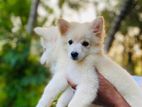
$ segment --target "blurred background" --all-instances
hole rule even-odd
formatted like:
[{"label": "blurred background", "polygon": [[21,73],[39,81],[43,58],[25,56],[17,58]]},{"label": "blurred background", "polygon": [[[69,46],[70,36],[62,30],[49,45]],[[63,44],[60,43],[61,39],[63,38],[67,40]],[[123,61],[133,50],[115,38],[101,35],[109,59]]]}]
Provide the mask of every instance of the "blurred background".
[{"label": "blurred background", "polygon": [[33,28],[37,26],[45,26],[56,25],[56,23],[59,18],[63,18],[69,21],[77,21],[82,22],[91,21],[98,16],[103,15],[105,19],[106,23],[106,32],[105,49],[109,56],[118,63],[126,69],[133,75],[142,75],[142,0],[0,0],[0,107],[35,107],[35,106],[43,91],[43,88],[50,78],[50,73],[47,71],[49,70],[39,63],[39,59],[42,52],[42,49],[40,45],[39,37],[33,33]]}]

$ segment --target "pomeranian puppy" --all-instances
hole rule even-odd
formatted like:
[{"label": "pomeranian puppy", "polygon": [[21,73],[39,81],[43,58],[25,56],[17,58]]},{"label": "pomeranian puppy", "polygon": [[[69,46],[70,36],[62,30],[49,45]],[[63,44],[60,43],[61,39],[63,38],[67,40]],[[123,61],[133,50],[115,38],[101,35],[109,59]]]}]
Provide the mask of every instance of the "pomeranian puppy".
[{"label": "pomeranian puppy", "polygon": [[[64,90],[70,86],[74,88],[75,88],[75,93],[69,103],[68,107],[89,107],[93,101],[96,97],[98,88],[98,78],[94,68],[94,57],[93,59],[94,53],[95,55],[97,51],[94,51],[93,46],[95,45],[90,45],[90,40],[92,44],[95,44],[95,38],[91,37],[93,36],[95,37],[93,34],[97,33],[101,31],[102,33],[103,24],[97,23],[103,19],[101,18],[99,18],[94,21],[95,22],[89,23],[85,23],[85,25],[87,24],[88,26],[84,26],[84,28],[81,23],[80,26],[76,27],[78,28],[78,31],[81,26],[83,27],[79,30],[84,29],[85,29],[89,26],[89,27],[93,27],[91,29],[95,31],[95,33],[90,34],[91,30],[86,33],[88,33],[85,38],[81,37],[81,34],[80,36],[77,41],[78,41],[78,44],[73,47],[72,46],[72,40],[68,40],[68,42],[64,41],[66,39],[61,37],[65,36],[64,35],[63,30],[65,30],[63,25],[62,24],[61,19],[59,25],[61,35],[60,42],[58,45],[58,51],[59,49],[58,56],[59,58],[55,60],[58,60],[55,68],[58,70],[53,77],[53,78],[50,82],[45,89],[44,93],[37,106],[38,107],[47,107],[51,105],[51,103],[55,97],[60,92]],[[99,26],[96,24],[100,24]]]},{"label": "pomeranian puppy", "polygon": [[54,68],[55,68],[57,60],[56,60],[58,56],[56,54],[58,51],[56,43],[59,36],[58,28],[53,26],[49,27],[36,27],[34,30],[35,33],[40,36],[41,41],[41,45],[43,49],[43,52],[40,59],[40,63],[42,64],[46,64],[47,67],[50,68],[51,73],[54,74],[55,72]]},{"label": "pomeranian puppy", "polygon": [[[46,64],[47,67],[50,68],[51,73],[54,77],[54,75],[58,70],[56,69],[56,65],[58,61],[59,54],[56,54],[60,52],[60,49],[58,43],[59,31],[57,27],[37,27],[34,29],[35,33],[39,35],[41,40],[41,45],[43,49],[43,52],[40,59],[40,63],[42,64]],[[66,107],[69,103],[74,93],[74,89],[73,89],[70,87],[68,87],[62,94],[60,98],[59,98],[56,106],[59,107]],[[41,105],[41,106],[45,107],[42,105]],[[46,104],[46,101],[45,102]]]},{"label": "pomeranian puppy", "polygon": [[[83,59],[83,61],[90,59],[86,62],[89,63],[92,61],[92,62],[97,69],[107,80],[114,85],[119,92],[121,94],[131,107],[142,107],[142,93],[140,88],[133,79],[131,75],[124,69],[110,59],[103,51],[103,43],[105,34],[104,25],[104,21],[103,17],[98,17],[94,22],[90,23],[70,23],[64,20],[60,20],[59,23],[59,27],[62,37],[64,44],[65,49],[69,56],[69,57],[73,57],[71,58],[76,61],[72,63],[80,62],[81,65]],[[91,55],[92,58],[91,59],[87,58]],[[68,46],[67,44],[68,41]]]},{"label": "pomeranian puppy", "polygon": [[[95,66],[101,74],[111,83],[112,83],[128,103],[133,107],[141,107],[142,105],[142,94],[140,89],[130,75],[130,74],[117,64],[112,61],[103,51],[103,44],[105,32],[104,29],[104,22],[103,17],[100,17],[90,23],[76,23],[74,22],[70,23],[64,20],[63,19],[59,20],[59,32],[57,29],[57,34],[61,38],[58,38],[56,44],[57,48],[57,51],[53,51],[55,58],[53,58],[56,62],[56,67],[54,67],[56,72],[52,79],[46,87],[42,96],[37,106],[38,107],[49,107],[51,104],[53,100],[60,92],[66,90],[64,89],[69,90],[59,103],[56,105],[59,107],[66,107],[68,104],[68,107],[88,107],[96,96],[96,94],[98,87],[98,81],[97,76],[95,70]],[[65,100],[66,104],[62,104]],[[74,88],[70,88],[70,86],[72,87]],[[119,78],[121,77],[122,79]]]}]

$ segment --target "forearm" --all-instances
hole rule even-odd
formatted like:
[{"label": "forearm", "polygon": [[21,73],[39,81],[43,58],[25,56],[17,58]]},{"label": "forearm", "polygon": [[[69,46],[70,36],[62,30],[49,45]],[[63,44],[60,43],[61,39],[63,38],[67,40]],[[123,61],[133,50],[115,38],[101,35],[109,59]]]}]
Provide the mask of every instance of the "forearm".
[{"label": "forearm", "polygon": [[116,88],[114,88],[112,84],[108,81],[100,74],[99,75],[99,80],[100,86],[99,84],[100,88],[99,86],[98,96],[99,102],[103,103],[103,104],[108,106],[111,107],[131,107],[129,105],[125,100],[118,92]]}]

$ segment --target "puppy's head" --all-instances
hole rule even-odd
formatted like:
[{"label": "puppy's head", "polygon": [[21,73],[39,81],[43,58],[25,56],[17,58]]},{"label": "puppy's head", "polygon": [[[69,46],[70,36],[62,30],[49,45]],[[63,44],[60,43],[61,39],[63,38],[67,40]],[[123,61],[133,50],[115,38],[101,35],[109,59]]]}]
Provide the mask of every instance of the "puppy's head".
[{"label": "puppy's head", "polygon": [[40,63],[43,64],[45,64],[46,61],[50,59],[47,58],[51,57],[53,50],[51,49],[54,49],[54,46],[58,36],[57,36],[59,33],[57,28],[55,27],[37,27],[34,29],[35,33],[39,35],[41,39],[41,43],[43,50],[44,50],[42,55],[40,59]]},{"label": "puppy's head", "polygon": [[99,17],[92,22],[88,23],[78,23],[74,22],[70,23],[62,19],[59,20],[59,30],[61,34],[61,36],[65,42],[64,41],[68,55],[72,60],[79,61],[83,60],[86,57],[91,54],[96,53],[100,53],[102,52],[104,36],[104,20],[102,16],[100,17]]}]

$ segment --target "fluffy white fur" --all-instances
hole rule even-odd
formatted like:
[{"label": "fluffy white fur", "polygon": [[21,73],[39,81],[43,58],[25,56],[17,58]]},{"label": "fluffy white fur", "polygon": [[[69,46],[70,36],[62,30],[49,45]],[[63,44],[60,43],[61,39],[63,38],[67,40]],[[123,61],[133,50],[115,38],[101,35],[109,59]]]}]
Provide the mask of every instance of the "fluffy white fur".
[{"label": "fluffy white fur", "polygon": [[[97,68],[100,73],[116,87],[116,88],[129,104],[133,107],[141,107],[142,105],[142,93],[140,89],[127,71],[126,71],[121,67],[114,62],[107,56],[102,52],[103,46],[102,44],[103,40],[103,34],[102,32],[101,37],[97,37],[97,34],[94,38],[95,42],[95,48],[90,51],[89,52],[89,53],[86,52],[87,55],[93,52],[93,56],[89,56],[87,60],[85,55],[80,59],[85,58],[86,58],[85,66],[80,64],[76,64],[74,61],[68,60],[68,57],[66,52],[70,53],[70,50],[74,49],[76,50],[78,48],[72,48],[65,45],[67,40],[71,38],[79,37],[80,36],[75,34],[78,34],[82,35],[84,34],[91,35],[90,32],[90,28],[88,23],[84,24],[84,25],[76,23],[71,23],[73,27],[65,26],[66,27],[70,29],[68,33],[66,33],[67,37],[63,37],[62,40],[63,46],[59,43],[57,41],[62,41],[57,37],[61,35],[57,28],[54,29],[51,36],[56,36],[56,44],[54,50],[48,52],[52,52],[51,56],[49,61],[54,62],[54,63],[49,64],[54,68],[55,72],[56,70],[59,72],[56,72],[53,78],[50,82],[46,87],[44,92],[37,106],[38,107],[49,107],[51,104],[56,95],[62,91],[66,90],[63,94],[58,101],[57,106],[58,107],[66,107],[69,103],[69,107],[87,107],[89,102],[96,96],[96,92],[97,90],[90,92],[89,93],[86,97],[84,97],[84,93],[86,93],[86,89],[90,91],[98,88],[97,83],[97,78],[95,73],[92,73],[92,70],[94,70],[93,65]],[[66,78],[66,73],[72,81],[77,84],[80,83],[80,79],[79,79],[81,74],[77,71],[85,72],[83,73],[82,72],[84,78],[81,83],[84,84],[82,85],[78,86],[77,89],[75,96],[73,96],[74,90],[68,86],[68,84]],[[43,31],[44,33],[48,31],[43,28],[36,30],[36,34],[44,35]],[[54,43],[52,41],[50,46],[52,47]],[[45,54],[45,58],[42,59],[46,61],[46,52]],[[94,84],[89,85],[91,80]],[[44,45],[47,49],[47,51],[49,47]],[[66,22],[65,21],[65,25],[70,23]],[[86,86],[83,85],[88,83],[89,86],[84,85]],[[46,33],[48,35],[48,39],[50,35]],[[72,65],[68,67],[67,68],[68,65]],[[89,71],[91,72],[86,72],[84,71]],[[71,29],[75,28],[75,30]],[[71,36],[75,35],[75,37]],[[88,32],[86,30],[87,28]],[[81,27],[84,26],[86,27]],[[44,31],[41,30],[43,29]],[[65,32],[60,32],[63,33]],[[94,59],[96,60],[91,60]],[[94,94],[93,96],[91,95]]]},{"label": "fluffy white fur", "polygon": [[[86,38],[85,34],[86,35],[88,35],[88,39],[90,34],[92,36],[91,32],[95,33],[94,36],[96,37],[92,37],[92,40],[96,42],[95,43],[91,45],[93,45],[92,48],[89,48],[90,52],[95,53],[92,59],[95,59],[95,62],[92,62],[96,65],[95,66],[101,74],[113,84],[130,105],[132,107],[137,107],[142,106],[142,93],[140,88],[132,78],[130,74],[125,70],[117,64],[110,59],[109,57],[104,54],[103,49],[104,34],[105,32],[104,28],[104,24],[103,20],[98,20],[94,22],[93,30],[94,29],[96,30],[91,31],[89,30],[93,28],[89,26],[88,27],[88,23],[83,24],[77,23],[68,23],[67,21],[61,20],[61,22],[64,26],[62,28],[66,27],[66,28],[70,29],[68,30],[70,31],[64,34],[67,35],[69,39],[78,40],[79,37],[80,39],[80,36],[84,38]],[[98,30],[100,30],[100,32],[95,32]],[[101,27],[100,24],[103,24]],[[60,29],[61,31],[62,31],[62,29]],[[61,32],[63,33],[65,32]],[[83,53],[85,53],[84,51]],[[90,41],[91,43],[91,40]]]},{"label": "fluffy white fur", "polygon": [[58,46],[57,44],[59,43],[56,43],[59,36],[59,32],[56,31],[58,31],[57,27],[53,27],[53,26],[52,27],[48,27],[40,28],[42,27],[37,27],[33,30],[40,36],[41,41],[41,45],[43,49],[43,54],[41,55],[40,62],[42,64],[46,64],[46,66],[47,66],[52,70],[50,70],[53,75],[56,71],[55,68],[56,68],[56,64],[58,57],[57,55],[58,51]]},{"label": "fluffy white fur", "polygon": [[105,55],[100,55],[102,56],[94,56],[96,57],[96,61],[95,64],[100,73],[103,74],[104,77],[110,81],[108,82],[111,82],[121,94],[126,100],[131,107],[141,107],[142,105],[142,92],[140,88],[133,79],[131,75],[125,70],[117,64],[113,62],[110,58]]},{"label": "fluffy white fur", "polygon": [[[58,57],[60,50],[57,42],[58,42],[57,40],[59,36],[59,32],[57,27],[37,27],[33,30],[40,36],[41,40],[41,44],[44,50],[42,55],[40,59],[41,64],[45,64],[49,67],[52,74],[54,75],[57,69],[58,72],[57,68],[56,70],[56,65],[58,61]],[[56,106],[59,107],[66,107],[69,103],[74,93],[74,90],[70,87],[68,87],[63,93],[60,98],[59,98]],[[39,104],[36,106],[38,107],[41,105]],[[50,92],[53,93],[54,93],[54,91]],[[48,86],[47,84],[46,88]],[[44,105],[42,106],[44,107]],[[58,52],[58,55],[57,54]],[[45,102],[46,104],[46,101]]]},{"label": "fluffy white fur", "polygon": [[[46,87],[44,92],[37,106],[38,107],[49,107],[56,96],[61,92],[66,89],[66,90],[63,94],[59,100],[57,104],[57,107],[66,107],[68,104],[68,107],[89,107],[93,101],[95,99],[98,88],[98,79],[95,71],[94,70],[94,65],[91,61],[89,64],[89,61],[91,57],[88,57],[88,60],[83,61],[82,64],[75,63],[72,59],[68,58],[67,54],[64,51],[64,49],[62,49],[61,45],[56,42],[57,45],[54,48],[51,46],[53,50],[48,50],[48,46],[46,44],[46,49],[41,58],[41,60],[44,56],[46,60],[47,58],[45,57],[51,57],[49,58],[55,57],[53,58],[54,60],[56,56],[53,55],[58,54],[58,58],[56,58],[56,63],[51,63],[53,62],[50,58],[50,60],[51,61],[47,62],[53,66],[53,64],[57,65],[53,67],[55,71],[57,71],[53,77],[53,78]],[[74,95],[74,91],[72,88],[71,89],[67,81],[68,79],[72,81],[74,83],[78,85]],[[46,43],[48,43],[48,41],[44,35],[42,35],[42,44],[45,44],[43,40],[46,40]],[[41,32],[40,28],[36,28],[35,31],[36,32]]]}]

